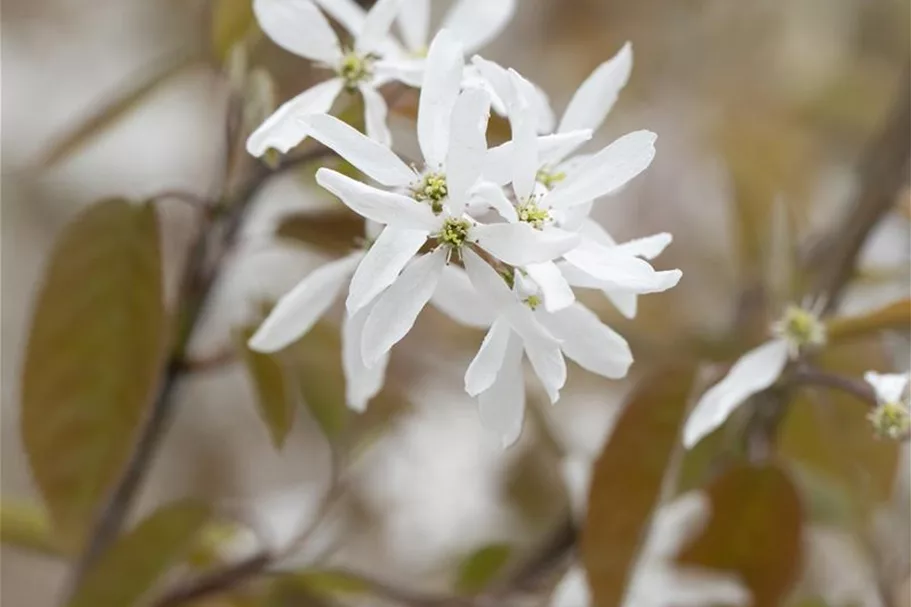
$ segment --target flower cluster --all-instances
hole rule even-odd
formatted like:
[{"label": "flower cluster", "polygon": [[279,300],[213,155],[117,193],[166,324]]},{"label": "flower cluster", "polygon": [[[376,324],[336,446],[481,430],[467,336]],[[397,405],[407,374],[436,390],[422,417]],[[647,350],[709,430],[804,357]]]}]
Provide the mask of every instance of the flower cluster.
[{"label": "flower cluster", "polygon": [[[336,48],[319,57],[299,51],[314,45],[325,20],[309,0],[257,0],[257,15],[264,30],[286,49],[342,66],[330,87],[333,96],[347,86],[362,91],[367,109],[366,134],[326,113],[330,106],[289,102],[252,135],[248,147],[255,153],[272,146],[284,151],[308,135],[330,148],[371,179],[366,184],[324,167],[316,172],[316,182],[368,221],[367,247],[314,271],[282,299],[250,341],[251,348],[266,352],[282,349],[305,333],[348,284],[342,343],[348,405],[361,411],[381,387],[390,349],[407,335],[428,301],[462,324],[488,330],[465,375],[465,391],[478,398],[482,422],[508,446],[520,436],[526,402],[522,361],[526,357],[552,402],[557,402],[566,379],[565,356],[592,372],[612,379],[625,376],[633,360],[628,343],[575,298],[573,287],[601,290],[626,317],[635,316],[637,295],[668,290],[681,279],[679,270],[657,272],[648,262],[671,242],[667,233],[619,244],[588,215],[595,201],[617,191],[649,166],[654,156],[656,135],[646,130],[629,133],[596,153],[573,155],[602,123],[629,77],[633,55],[628,45],[601,66],[579,87],[555,130],[549,106],[537,86],[516,72],[477,56],[466,62],[466,48],[476,48],[504,24],[514,2],[460,2],[447,19],[462,26],[439,30],[424,53],[427,2],[380,1],[364,16],[343,1],[320,0],[323,9],[357,34],[352,56]],[[416,126],[422,161],[406,163],[389,147],[390,139],[379,125],[376,87],[385,70],[411,85],[418,72],[420,89]],[[511,141],[488,150],[487,129],[491,109],[502,111],[511,125]],[[385,33],[395,16],[415,57],[406,60],[399,44]],[[478,27],[464,27],[476,16]]]}]

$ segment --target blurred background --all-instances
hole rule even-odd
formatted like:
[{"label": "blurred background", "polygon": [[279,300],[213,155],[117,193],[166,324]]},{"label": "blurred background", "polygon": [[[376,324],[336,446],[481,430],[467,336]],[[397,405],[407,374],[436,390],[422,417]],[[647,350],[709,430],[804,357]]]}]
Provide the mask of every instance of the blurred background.
[{"label": "blurred background", "polygon": [[[218,361],[190,375],[180,389],[177,414],[140,496],[140,514],[178,496],[198,495],[253,526],[263,537],[282,537],[311,518],[333,475],[330,445],[337,427],[357,446],[344,472],[345,494],[313,547],[323,558],[420,590],[447,589],[467,555],[492,544],[522,549],[537,544],[568,511],[572,491],[584,491],[587,463],[596,457],[632,384],[656,364],[675,357],[723,360],[741,352],[793,295],[792,261],[839,217],[857,191],[857,160],[878,133],[907,82],[910,14],[908,0],[572,0],[521,0],[514,21],[482,55],[518,69],[546,89],[559,116],[579,82],[629,40],[635,55],[633,76],[597,139],[600,144],[633,129],[648,128],[659,134],[656,162],[626,190],[598,206],[597,217],[619,241],[668,230],[675,238],[656,266],[683,269],[683,281],[673,291],[640,299],[639,317],[628,322],[600,298],[585,301],[630,340],[637,361],[627,381],[611,382],[572,367],[562,400],[552,409],[533,386],[523,438],[506,453],[480,426],[474,402],[462,392],[462,373],[482,337],[429,308],[393,356],[388,385],[366,416],[352,421],[344,411],[336,313],[293,348],[304,400],[283,450],[275,450],[255,407],[256,392],[242,365],[218,357],[260,313],[262,302],[277,298],[318,265],[345,250],[354,230],[345,220],[318,242],[299,215],[339,210],[339,205],[312,186],[313,166],[285,173],[263,187],[192,351],[198,358]],[[4,0],[2,21],[2,496],[39,503],[19,436],[20,375],[32,306],[48,251],[62,226],[90,203],[114,195],[140,200],[172,190],[217,197],[225,180],[225,123],[230,87],[212,54],[213,8],[202,0]],[[786,419],[782,449],[802,465],[815,508],[805,534],[807,561],[798,593],[831,606],[907,604],[908,532],[908,451],[872,440],[860,414],[823,407]],[[841,310],[862,311],[909,294],[909,193],[905,189],[862,253],[862,271]],[[0,568],[4,605],[38,607],[54,605],[67,571],[62,561],[4,546]],[[865,369],[908,369],[907,336],[892,336],[831,353],[833,367],[858,376]],[[307,63],[262,39],[253,45],[248,64],[265,68],[274,80],[277,101],[288,99],[312,81]],[[160,206],[169,297],[173,297],[177,269],[194,234],[196,211],[173,199]],[[407,112],[393,113],[393,133],[403,146],[411,145]],[[67,150],[59,146],[91,119],[94,133]],[[858,506],[877,512],[860,527],[844,511]],[[819,439],[827,423],[846,433]],[[779,244],[782,224],[791,244]],[[749,298],[759,284],[765,296]]]}]

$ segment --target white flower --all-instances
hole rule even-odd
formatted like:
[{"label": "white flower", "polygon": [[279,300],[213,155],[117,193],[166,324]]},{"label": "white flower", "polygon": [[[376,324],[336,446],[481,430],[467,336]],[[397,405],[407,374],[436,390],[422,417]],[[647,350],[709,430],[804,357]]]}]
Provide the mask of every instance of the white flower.
[{"label": "white flower", "polygon": [[889,438],[898,439],[906,436],[911,428],[911,397],[908,392],[908,387],[911,374],[907,373],[899,374],[880,374],[869,370],[864,376],[865,381],[873,387],[876,395],[877,405],[870,413],[868,417],[878,435]]},{"label": "white flower", "polygon": [[[369,366],[409,332],[422,308],[434,294],[447,263],[474,245],[510,266],[545,262],[560,256],[578,243],[578,236],[558,229],[543,233],[526,224],[480,224],[465,213],[470,194],[481,173],[486,152],[486,127],[489,114],[489,96],[481,89],[468,89],[460,94],[460,76],[464,60],[461,48],[444,29],[436,36],[428,54],[428,65],[420,97],[417,120],[418,139],[424,158],[424,170],[419,173],[407,165],[389,149],[369,139],[341,121],[325,114],[301,118],[310,135],[334,150],[375,181],[399,192],[384,190],[355,181],[339,173],[323,168],[316,172],[317,182],[362,216],[392,228],[416,235],[414,239],[390,240],[388,248],[371,248],[355,274],[347,303],[349,313],[354,314],[388,287],[373,308],[364,326],[363,348],[364,360]],[[421,249],[429,237],[436,248],[405,266],[409,259]]]},{"label": "white flower", "polygon": [[253,8],[260,27],[275,43],[290,52],[318,63],[335,72],[335,76],[308,89],[281,106],[254,131],[247,140],[247,152],[258,157],[271,148],[285,153],[306,138],[306,130],[297,118],[313,113],[328,112],[337,96],[344,90],[360,92],[364,101],[366,131],[372,138],[388,146],[392,138],[386,124],[387,104],[377,89],[384,84],[397,78],[396,71],[383,59],[388,50],[388,31],[399,9],[401,0],[379,0],[356,29],[353,49],[344,49],[328,21],[311,0],[254,0]]},{"label": "white flower", "polygon": [[495,310],[497,315],[465,376],[465,388],[470,395],[478,397],[480,416],[483,424],[500,437],[504,448],[513,443],[520,435],[524,418],[525,392],[521,363],[524,352],[552,402],[556,402],[566,379],[565,355],[587,370],[609,378],[625,377],[633,359],[626,340],[601,322],[594,313],[577,302],[553,314],[537,306],[536,283],[522,277],[518,269],[514,275],[515,289],[510,289],[503,278],[472,251],[466,251],[463,258],[466,270],[483,303]]},{"label": "white flower", "polygon": [[723,424],[737,407],[754,395],[772,386],[780,377],[785,368],[789,358],[796,358],[804,348],[822,345],[825,341],[825,328],[814,310],[793,305],[789,305],[781,319],[772,324],[771,331],[775,338],[746,353],[732,366],[726,377],[703,394],[687,421],[684,429],[683,444],[690,449],[704,437]]}]

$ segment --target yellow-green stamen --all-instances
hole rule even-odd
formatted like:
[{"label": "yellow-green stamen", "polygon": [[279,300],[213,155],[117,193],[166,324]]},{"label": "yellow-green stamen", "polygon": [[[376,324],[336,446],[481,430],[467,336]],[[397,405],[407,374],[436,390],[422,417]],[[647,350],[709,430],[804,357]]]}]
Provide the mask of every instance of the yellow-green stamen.
[{"label": "yellow-green stamen", "polygon": [[448,218],[444,222],[443,226],[437,237],[440,244],[453,249],[457,249],[463,246],[467,240],[469,231],[471,224],[466,219]]},{"label": "yellow-green stamen", "polygon": [[519,220],[523,222],[528,223],[537,229],[542,229],[545,224],[550,221],[551,217],[549,211],[545,209],[541,209],[534,200],[532,200],[518,206],[517,213]]}]

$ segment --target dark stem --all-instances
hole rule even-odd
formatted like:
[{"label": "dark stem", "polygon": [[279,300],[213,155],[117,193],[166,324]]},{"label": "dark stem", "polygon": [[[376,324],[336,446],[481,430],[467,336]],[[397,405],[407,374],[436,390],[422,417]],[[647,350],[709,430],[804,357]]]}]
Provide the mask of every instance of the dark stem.
[{"label": "dark stem", "polygon": [[236,563],[200,576],[194,579],[191,584],[176,587],[154,603],[154,607],[177,607],[194,600],[230,589],[260,573],[270,564],[272,558],[270,554],[261,552]]},{"label": "dark stem", "polygon": [[796,385],[820,386],[851,394],[871,407],[877,404],[875,392],[866,382],[809,367],[805,367],[794,372],[791,377],[791,381]]}]

